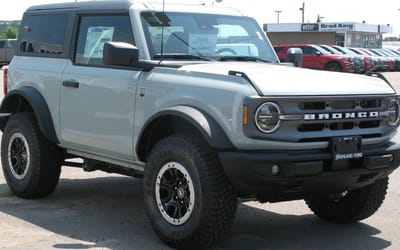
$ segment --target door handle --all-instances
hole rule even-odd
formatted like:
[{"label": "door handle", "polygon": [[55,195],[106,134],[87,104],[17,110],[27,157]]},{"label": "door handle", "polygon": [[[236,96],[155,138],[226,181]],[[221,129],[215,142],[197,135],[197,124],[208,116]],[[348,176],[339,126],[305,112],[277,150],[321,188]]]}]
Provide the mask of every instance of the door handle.
[{"label": "door handle", "polygon": [[67,80],[63,81],[63,86],[73,88],[79,88],[79,82],[78,82],[74,80]]}]

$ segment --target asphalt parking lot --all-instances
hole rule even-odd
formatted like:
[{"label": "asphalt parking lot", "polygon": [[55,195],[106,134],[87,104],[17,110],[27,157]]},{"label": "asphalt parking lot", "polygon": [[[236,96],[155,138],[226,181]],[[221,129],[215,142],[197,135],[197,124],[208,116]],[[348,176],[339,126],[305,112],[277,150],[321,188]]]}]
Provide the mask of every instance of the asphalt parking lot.
[{"label": "asphalt parking lot", "polygon": [[[53,194],[44,199],[26,200],[15,197],[9,192],[0,169],[0,248],[7,249],[168,249],[153,232],[146,216],[141,187],[142,180],[122,176],[106,174],[98,171],[87,173],[79,169],[64,167],[59,185]],[[256,202],[248,202],[240,204],[230,237],[213,249],[400,249],[400,232],[398,224],[400,220],[400,169],[392,175],[387,197],[383,205],[375,215],[359,223],[351,225],[335,225],[320,220],[310,212],[303,201],[296,201],[273,204],[260,204]],[[384,73],[396,87],[400,91],[400,73]]]}]

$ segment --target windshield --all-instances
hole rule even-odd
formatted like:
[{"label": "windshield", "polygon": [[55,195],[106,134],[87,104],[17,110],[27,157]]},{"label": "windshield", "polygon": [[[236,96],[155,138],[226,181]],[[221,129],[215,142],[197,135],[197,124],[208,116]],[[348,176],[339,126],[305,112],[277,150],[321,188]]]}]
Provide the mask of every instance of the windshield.
[{"label": "windshield", "polygon": [[319,46],[330,52],[334,54],[343,54],[343,53],[339,51],[332,47],[326,46],[321,46],[323,45]]},{"label": "windshield", "polygon": [[365,55],[369,56],[369,54],[359,49],[355,48],[351,48],[351,50],[360,55]]},{"label": "windshield", "polygon": [[353,51],[349,49],[344,47],[341,47],[339,48],[338,49],[345,53],[349,55],[356,55],[358,54]]},{"label": "windshield", "polygon": [[315,46],[317,45],[313,46],[317,51],[324,55],[331,54],[332,54],[332,53],[325,49],[319,46]]},{"label": "windshield", "polygon": [[[159,12],[141,12],[142,23],[150,53],[151,59],[158,59],[162,57],[166,59],[189,59],[193,60],[206,58],[213,59],[220,59],[224,57],[237,57],[258,58],[265,61],[278,62],[271,45],[254,19],[244,17],[209,14],[186,13],[170,12],[163,13]],[[191,57],[185,57],[181,55],[194,55]]]}]

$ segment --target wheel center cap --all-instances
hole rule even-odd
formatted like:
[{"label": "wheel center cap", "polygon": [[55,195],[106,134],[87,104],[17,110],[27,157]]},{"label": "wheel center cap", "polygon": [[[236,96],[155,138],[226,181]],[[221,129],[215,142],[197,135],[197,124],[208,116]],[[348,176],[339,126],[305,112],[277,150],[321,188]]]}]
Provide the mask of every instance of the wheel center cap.
[{"label": "wheel center cap", "polygon": [[177,189],[177,195],[179,199],[183,199],[184,198],[186,193],[184,189],[180,187],[180,188]]}]

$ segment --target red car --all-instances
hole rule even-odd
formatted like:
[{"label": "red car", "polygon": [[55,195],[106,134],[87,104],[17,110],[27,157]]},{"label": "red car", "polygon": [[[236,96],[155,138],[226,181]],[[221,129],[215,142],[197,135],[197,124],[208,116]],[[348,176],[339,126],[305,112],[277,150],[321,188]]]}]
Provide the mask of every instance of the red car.
[{"label": "red car", "polygon": [[351,57],[347,55],[342,55],[332,54],[324,49],[316,45],[308,44],[287,44],[283,45],[279,45],[273,46],[279,58],[283,62],[285,62],[287,50],[290,48],[299,48],[303,50],[303,67],[308,68],[326,70],[333,71],[350,72],[354,72],[354,65]]}]

